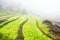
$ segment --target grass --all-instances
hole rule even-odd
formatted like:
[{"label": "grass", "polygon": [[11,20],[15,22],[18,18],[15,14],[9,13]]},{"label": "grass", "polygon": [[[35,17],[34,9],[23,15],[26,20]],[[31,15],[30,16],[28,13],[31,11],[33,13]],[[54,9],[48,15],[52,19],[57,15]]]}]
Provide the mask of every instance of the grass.
[{"label": "grass", "polygon": [[[15,39],[17,35],[17,31],[20,24],[23,20],[24,19],[26,19],[24,17],[20,17],[19,19],[15,21],[8,24],[2,28],[0,29],[0,33],[2,33],[4,35],[1,40],[4,40],[4,36],[7,36],[8,38],[8,40],[12,39],[13,40]],[[13,17],[12,19],[14,19]],[[16,18],[16,17],[15,16],[15,18]],[[6,40],[6,39],[5,38],[5,40]]]},{"label": "grass", "polygon": [[[23,30],[22,28],[24,39],[25,40],[52,40],[49,38],[45,35],[38,29],[36,24],[36,20],[38,20],[40,28],[41,27],[43,27],[44,31],[44,32],[48,33],[47,29],[48,30],[46,27],[48,25],[42,24],[42,20],[38,18],[36,18],[29,16],[26,15],[22,16],[20,14],[19,19],[16,20],[6,25],[2,28],[0,29],[0,33],[4,34],[3,35],[1,39],[0,40],[15,40],[18,35],[18,33],[17,33],[20,25],[22,22],[28,18],[28,20],[23,26]],[[0,26],[7,22],[17,18],[18,16],[15,15],[15,16],[10,17],[7,19],[8,20],[2,23],[0,23]]]},{"label": "grass", "polygon": [[[24,40],[52,40],[49,38],[40,31],[38,29],[36,25],[36,20],[33,18],[29,18],[28,22],[24,25],[23,29],[23,33],[25,38]],[[47,25],[42,26],[43,25],[41,20],[39,23],[41,26],[41,27],[43,27]]]}]

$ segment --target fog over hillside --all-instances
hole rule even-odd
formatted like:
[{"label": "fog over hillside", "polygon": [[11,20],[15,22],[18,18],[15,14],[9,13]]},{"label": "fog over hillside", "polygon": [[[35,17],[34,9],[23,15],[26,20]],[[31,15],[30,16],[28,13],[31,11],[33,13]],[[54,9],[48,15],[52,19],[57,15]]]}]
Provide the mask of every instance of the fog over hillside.
[{"label": "fog over hillside", "polygon": [[60,21],[60,0],[0,0],[0,5],[2,5],[2,8],[8,8],[9,10],[9,8],[13,10],[17,10],[22,11],[20,10],[26,9],[26,11],[31,13],[33,15],[37,15],[35,16],[41,17],[46,19],[53,20]]}]

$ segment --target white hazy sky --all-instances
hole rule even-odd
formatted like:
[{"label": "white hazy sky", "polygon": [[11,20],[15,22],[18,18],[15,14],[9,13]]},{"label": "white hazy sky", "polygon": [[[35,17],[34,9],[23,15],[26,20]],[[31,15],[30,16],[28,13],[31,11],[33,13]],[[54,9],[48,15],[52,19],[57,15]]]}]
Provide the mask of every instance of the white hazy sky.
[{"label": "white hazy sky", "polygon": [[[31,14],[36,15],[37,15],[44,18],[49,19],[55,20],[59,21],[60,19],[60,0],[2,0],[3,4],[6,6],[11,6],[11,5],[15,7],[19,8],[20,6],[28,11],[33,12],[35,12]],[[57,19],[56,20],[56,18],[57,18]]]}]

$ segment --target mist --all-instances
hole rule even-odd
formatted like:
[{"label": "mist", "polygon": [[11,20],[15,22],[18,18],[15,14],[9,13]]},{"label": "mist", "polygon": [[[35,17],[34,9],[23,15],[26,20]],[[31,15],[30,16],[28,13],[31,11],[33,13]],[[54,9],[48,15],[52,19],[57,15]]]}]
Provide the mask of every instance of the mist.
[{"label": "mist", "polygon": [[[57,21],[60,21],[60,0],[0,0],[0,4],[2,7],[3,8],[9,8],[7,9],[12,8],[12,10],[16,10],[23,11],[21,10],[26,9],[27,12],[30,12],[31,15],[32,13],[32,15],[40,17],[45,19]],[[28,14],[29,14],[30,13],[28,13]]]}]

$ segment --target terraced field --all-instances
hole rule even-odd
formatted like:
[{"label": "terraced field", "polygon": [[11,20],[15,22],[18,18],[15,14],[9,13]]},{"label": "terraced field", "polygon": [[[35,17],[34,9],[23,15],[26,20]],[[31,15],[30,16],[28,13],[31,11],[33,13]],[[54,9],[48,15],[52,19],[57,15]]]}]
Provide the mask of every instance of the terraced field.
[{"label": "terraced field", "polygon": [[[2,16],[2,17],[0,17],[0,40],[59,40],[60,39],[58,36],[53,35],[49,32],[49,29],[46,24],[43,24],[43,20],[39,18],[36,18],[32,16],[27,16],[27,15],[22,16],[21,15],[19,16],[19,15],[9,15],[9,16]],[[52,35],[52,36],[51,35]]]}]

